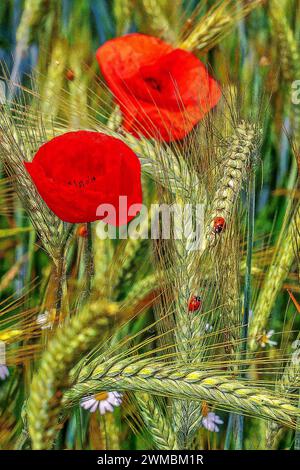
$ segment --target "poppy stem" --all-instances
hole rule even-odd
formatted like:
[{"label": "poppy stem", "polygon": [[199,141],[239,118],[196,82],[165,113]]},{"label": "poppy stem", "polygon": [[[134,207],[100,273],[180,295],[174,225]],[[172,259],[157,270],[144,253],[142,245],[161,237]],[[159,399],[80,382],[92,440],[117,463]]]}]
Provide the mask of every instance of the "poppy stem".
[{"label": "poppy stem", "polygon": [[86,280],[86,290],[85,297],[86,299],[90,295],[93,277],[94,275],[94,267],[93,250],[92,229],[91,223],[87,223],[87,237],[85,253],[85,258]]},{"label": "poppy stem", "polygon": [[63,287],[65,279],[65,256],[64,258],[65,251],[63,248],[61,251],[61,255],[57,261],[56,270],[56,287],[55,308],[55,320],[59,322],[61,311],[62,305],[63,291]]},{"label": "poppy stem", "polygon": [[65,258],[67,246],[73,231],[73,224],[69,224],[65,226],[65,236],[61,246],[60,254],[57,260],[56,267],[56,286],[55,309],[55,320],[59,322],[61,315],[62,305],[65,285],[66,281],[66,262]]}]

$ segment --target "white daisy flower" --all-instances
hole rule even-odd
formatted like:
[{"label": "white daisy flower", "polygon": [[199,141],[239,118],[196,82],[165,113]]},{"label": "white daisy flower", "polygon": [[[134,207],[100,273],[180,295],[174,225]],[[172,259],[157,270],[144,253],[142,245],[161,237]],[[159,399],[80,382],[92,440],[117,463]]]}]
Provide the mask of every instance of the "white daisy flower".
[{"label": "white daisy flower", "polygon": [[1,365],[0,363],[0,378],[1,380],[5,380],[9,375],[9,371],[6,365]]},{"label": "white daisy flower", "polygon": [[219,424],[223,424],[223,420],[216,414],[213,412],[208,412],[207,415],[202,418],[202,425],[208,430],[212,432],[219,432]]},{"label": "white daisy flower", "polygon": [[42,330],[47,329],[52,329],[53,325],[53,319],[54,321],[53,314],[52,314],[47,310],[43,313],[39,313],[37,317],[36,322],[40,327]]},{"label": "white daisy flower", "polygon": [[213,326],[211,324],[207,323],[206,323],[205,327],[205,331],[207,332],[211,332],[213,330]]},{"label": "white daisy flower", "polygon": [[90,411],[92,413],[99,409],[101,415],[103,415],[107,412],[113,412],[114,408],[119,406],[122,402],[122,394],[116,391],[110,392],[103,391],[98,394],[94,395],[90,397],[85,397],[80,401],[80,405],[85,409]]},{"label": "white daisy flower", "polygon": [[277,341],[274,341],[270,339],[273,335],[276,332],[273,330],[269,330],[268,332],[264,331],[264,333],[258,338],[258,342],[262,348],[265,348],[267,344],[268,345],[271,347],[277,345]]}]

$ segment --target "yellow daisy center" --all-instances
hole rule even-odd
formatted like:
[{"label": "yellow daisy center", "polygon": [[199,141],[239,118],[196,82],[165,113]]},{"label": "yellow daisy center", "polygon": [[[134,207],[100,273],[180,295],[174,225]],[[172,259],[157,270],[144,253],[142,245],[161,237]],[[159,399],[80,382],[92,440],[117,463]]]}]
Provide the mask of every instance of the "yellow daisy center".
[{"label": "yellow daisy center", "polygon": [[261,343],[265,343],[265,344],[269,342],[269,339],[267,335],[265,334],[263,334],[261,338]]},{"label": "yellow daisy center", "polygon": [[102,392],[101,392],[95,395],[95,399],[98,401],[102,401],[107,399],[108,397],[108,392],[104,391]]}]

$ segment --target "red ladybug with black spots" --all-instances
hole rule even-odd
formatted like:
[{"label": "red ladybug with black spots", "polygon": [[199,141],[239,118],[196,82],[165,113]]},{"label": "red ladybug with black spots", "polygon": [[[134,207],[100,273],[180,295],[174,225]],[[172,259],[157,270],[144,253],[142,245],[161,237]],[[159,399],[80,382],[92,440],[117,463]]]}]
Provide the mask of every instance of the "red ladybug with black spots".
[{"label": "red ladybug with black spots", "polygon": [[202,306],[202,302],[201,297],[197,295],[193,295],[190,299],[189,301],[188,308],[189,312],[195,312],[199,310],[200,310],[201,306]]},{"label": "red ladybug with black spots", "polygon": [[214,219],[213,226],[213,231],[215,234],[219,234],[223,232],[226,226],[226,223],[224,218],[222,217],[217,217]]}]

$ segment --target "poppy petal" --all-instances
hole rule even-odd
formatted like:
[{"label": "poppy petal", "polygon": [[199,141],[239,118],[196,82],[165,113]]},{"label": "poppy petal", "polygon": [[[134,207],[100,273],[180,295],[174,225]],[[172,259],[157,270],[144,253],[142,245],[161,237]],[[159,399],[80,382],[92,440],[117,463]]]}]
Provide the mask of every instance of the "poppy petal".
[{"label": "poppy petal", "polygon": [[50,209],[63,221],[73,223],[92,222],[105,216],[97,216],[97,209],[102,204],[111,204],[116,210],[117,219],[111,223],[118,226],[128,223],[134,216],[128,216],[127,208],[119,210],[119,196],[127,196],[128,207],[133,204],[142,205],[141,168],[139,160],[129,147],[120,140],[100,133],[88,131],[79,131],[64,134],[53,139],[42,146],[35,156],[32,162],[24,162],[26,169],[30,175],[38,191]]},{"label": "poppy petal", "polygon": [[123,116],[123,125],[126,130],[136,136],[140,134],[166,141],[180,140],[188,134],[192,129],[218,102],[221,96],[221,91],[219,85],[208,73],[207,69],[196,56],[186,50],[176,49],[160,40],[151,36],[135,33],[108,41],[98,49],[96,57],[103,75],[116,100],[120,106]]}]

